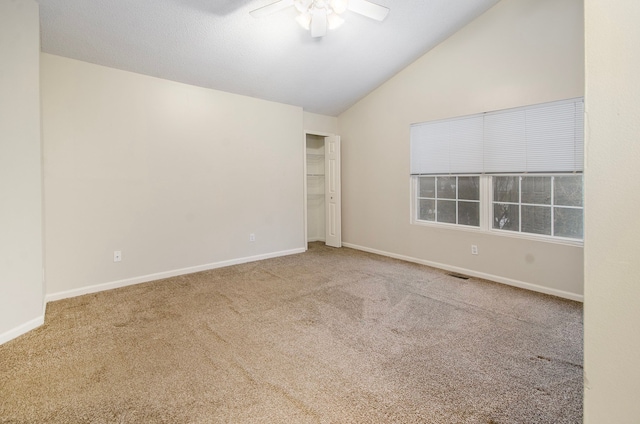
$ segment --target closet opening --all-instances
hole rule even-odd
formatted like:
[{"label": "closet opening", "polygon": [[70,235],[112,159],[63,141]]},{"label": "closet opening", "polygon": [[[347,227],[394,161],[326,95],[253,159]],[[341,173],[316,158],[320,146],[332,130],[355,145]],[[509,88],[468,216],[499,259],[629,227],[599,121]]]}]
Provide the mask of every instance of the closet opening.
[{"label": "closet opening", "polygon": [[305,200],[306,246],[310,242],[324,242],[327,246],[341,247],[341,201],[340,178],[340,136],[305,133],[305,180],[306,196]]}]

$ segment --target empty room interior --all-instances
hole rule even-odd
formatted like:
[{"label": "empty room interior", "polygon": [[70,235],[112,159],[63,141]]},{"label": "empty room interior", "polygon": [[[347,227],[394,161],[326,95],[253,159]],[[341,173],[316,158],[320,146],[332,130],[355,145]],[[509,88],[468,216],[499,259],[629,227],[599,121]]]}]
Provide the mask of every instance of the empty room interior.
[{"label": "empty room interior", "polygon": [[640,5],[635,1],[563,0],[373,0],[162,0],[158,1],[0,0],[0,423],[150,422],[183,423],[237,422],[558,423],[639,423],[640,409],[638,238],[640,131]]}]

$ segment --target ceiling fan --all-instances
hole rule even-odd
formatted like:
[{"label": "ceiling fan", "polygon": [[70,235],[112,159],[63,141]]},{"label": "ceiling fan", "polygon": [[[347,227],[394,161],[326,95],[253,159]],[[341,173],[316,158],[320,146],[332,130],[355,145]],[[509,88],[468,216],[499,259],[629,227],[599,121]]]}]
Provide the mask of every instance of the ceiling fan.
[{"label": "ceiling fan", "polygon": [[249,12],[253,17],[258,18],[266,16],[280,11],[292,6],[296,8],[299,14],[296,20],[303,28],[310,31],[312,37],[323,37],[326,33],[328,29],[334,29],[340,26],[344,21],[340,15],[348,10],[378,21],[383,21],[389,12],[388,8],[371,2],[367,0],[279,0]]}]

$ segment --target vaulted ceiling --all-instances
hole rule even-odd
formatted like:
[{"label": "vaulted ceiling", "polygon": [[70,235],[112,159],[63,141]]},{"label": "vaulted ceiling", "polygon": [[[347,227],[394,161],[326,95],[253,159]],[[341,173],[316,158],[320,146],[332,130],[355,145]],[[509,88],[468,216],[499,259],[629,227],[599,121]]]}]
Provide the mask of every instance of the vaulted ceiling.
[{"label": "vaulted ceiling", "polygon": [[295,22],[296,11],[292,7],[273,15],[257,19],[249,15],[250,11],[275,1],[269,0],[36,0],[40,3],[42,51],[101,65],[195,85],[303,107],[306,111],[333,116],[337,116],[402,69],[491,7],[500,0],[372,0],[391,9],[385,21],[378,22],[348,11],[343,16],[346,22],[322,38],[313,38]]}]

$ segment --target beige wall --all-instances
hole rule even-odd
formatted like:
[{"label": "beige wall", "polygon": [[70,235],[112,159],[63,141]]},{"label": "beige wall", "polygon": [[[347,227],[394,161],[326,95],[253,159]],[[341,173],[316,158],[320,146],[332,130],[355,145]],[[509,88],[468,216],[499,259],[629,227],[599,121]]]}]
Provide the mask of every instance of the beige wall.
[{"label": "beige wall", "polygon": [[1,0],[0,5],[0,344],[15,337],[42,323],[43,319],[42,183],[41,164],[39,71],[39,17],[37,3],[31,0]]},{"label": "beige wall", "polygon": [[338,130],[338,121],[337,117],[332,117],[324,115],[316,114],[305,111],[303,117],[303,123],[304,131],[309,133],[332,134],[337,134]]},{"label": "beige wall", "polygon": [[[343,180],[343,239],[346,244],[416,259],[447,268],[512,284],[579,299],[583,292],[583,249],[579,247],[527,240],[474,232],[410,225],[409,126],[413,123],[574,97],[583,96],[583,13],[581,0],[504,0],[395,76],[339,117],[339,132],[343,139],[342,160]],[[471,244],[479,246],[479,256],[470,255]]]},{"label": "beige wall", "polygon": [[[304,250],[303,213],[303,112],[301,108],[191,86],[43,54],[42,59],[42,94],[46,221],[46,267],[48,300],[243,261]],[[122,262],[113,263],[114,250],[122,250]],[[249,233],[254,233],[257,241],[249,242]]]},{"label": "beige wall", "polygon": [[628,424],[640,422],[640,329],[640,264],[638,243],[640,232],[637,213],[640,208],[640,87],[637,80],[640,73],[640,4],[635,0],[614,1],[586,0],[585,5],[586,29],[586,164],[585,283],[585,422],[592,424],[607,423]]}]

